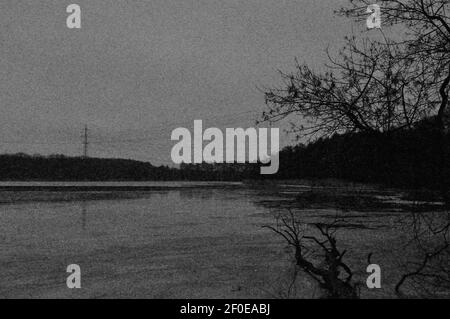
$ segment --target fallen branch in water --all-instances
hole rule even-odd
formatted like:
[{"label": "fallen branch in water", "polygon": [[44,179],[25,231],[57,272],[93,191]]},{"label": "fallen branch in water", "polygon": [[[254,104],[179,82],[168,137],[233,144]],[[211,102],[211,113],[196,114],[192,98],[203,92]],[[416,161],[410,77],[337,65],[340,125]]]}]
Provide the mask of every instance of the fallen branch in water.
[{"label": "fallen branch in water", "polygon": [[[338,248],[333,229],[335,229],[334,224],[315,223],[314,226],[319,232],[321,236],[319,237],[305,235],[306,231],[304,228],[305,224],[296,220],[293,212],[290,209],[287,217],[280,215],[277,219],[277,224],[275,227],[271,226],[264,226],[282,237],[295,251],[295,257],[296,265],[299,267],[313,279],[325,293],[324,298],[342,299],[355,299],[360,297],[356,285],[352,283],[353,273],[348,265],[342,261],[346,251],[341,252]],[[303,244],[309,242],[320,248],[324,255],[324,261],[318,265],[316,265],[308,259],[309,248]]]}]

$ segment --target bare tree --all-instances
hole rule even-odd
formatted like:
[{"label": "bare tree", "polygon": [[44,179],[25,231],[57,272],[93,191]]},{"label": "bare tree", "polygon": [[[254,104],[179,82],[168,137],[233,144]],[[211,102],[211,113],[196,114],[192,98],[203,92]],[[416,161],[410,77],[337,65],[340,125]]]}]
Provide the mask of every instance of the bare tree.
[{"label": "bare tree", "polygon": [[439,293],[448,293],[450,286],[450,213],[446,212],[413,212],[411,215],[407,216],[407,220],[404,219],[401,224],[405,231],[411,234],[411,238],[403,249],[411,248],[414,252],[414,258],[403,265],[405,273],[402,275],[395,288],[396,293],[401,297],[405,297],[412,294],[403,292],[404,286],[408,285],[412,286],[416,294],[420,294],[429,297],[439,297]]},{"label": "bare tree", "polygon": [[[347,44],[336,58],[329,56],[329,63],[323,73],[317,72],[307,65],[297,63],[293,73],[281,73],[283,85],[265,92],[267,111],[262,114],[262,121],[276,121],[297,114],[301,118],[292,129],[299,136],[319,136],[350,132],[389,132],[412,128],[424,118],[434,120],[437,142],[441,170],[440,181],[442,194],[445,201],[450,204],[450,174],[448,170],[449,150],[447,143],[449,125],[450,63],[450,0],[380,0],[382,9],[382,29],[383,41],[347,39]],[[439,213],[433,223],[425,222],[424,214],[415,220],[415,236],[409,245],[414,245],[417,255],[414,262],[410,263],[395,289],[399,294],[406,283],[414,282],[432,286],[448,285],[450,277],[449,226],[447,215]],[[349,6],[339,12],[363,23],[367,18],[367,7],[373,0],[349,0]],[[385,33],[386,29],[402,33],[386,38]],[[296,241],[284,233],[286,241],[296,248]],[[291,225],[287,232],[294,233],[296,229]]]},{"label": "bare tree", "polygon": [[[446,202],[450,203],[450,174],[446,164],[450,155],[445,136],[447,134],[449,125],[448,116],[450,81],[450,0],[385,0],[381,2],[382,8],[382,18],[383,28],[401,26],[393,30],[401,33],[401,40],[395,41],[395,46],[399,47],[401,53],[398,58],[404,60],[420,61],[426,66],[424,71],[423,85],[429,88],[429,105],[432,109],[435,120],[440,157],[441,177],[441,192]],[[349,0],[349,7],[341,8],[340,13],[361,22],[367,18],[366,8],[373,1],[363,0]]]},{"label": "bare tree", "polygon": [[[450,175],[447,168],[449,153],[446,137],[449,125],[448,117],[450,82],[450,0],[385,0],[381,2],[383,27],[390,26],[399,26],[405,29],[401,39],[393,45],[400,47],[398,59],[420,61],[425,65],[423,81],[427,81],[424,85],[429,88],[430,101],[435,117],[439,140],[437,144],[439,148],[441,176],[441,192],[445,201],[450,204]],[[421,214],[413,213],[413,239],[410,244],[415,246],[420,256],[417,261],[409,263],[407,271],[402,277],[396,286],[396,292],[400,294],[403,286],[406,282],[411,281],[426,290],[430,287],[450,289],[450,252],[449,231],[450,225],[448,213],[439,212],[431,214]],[[340,12],[359,21],[366,20],[366,7],[373,2],[365,0],[350,0],[350,8],[343,8]]]},{"label": "bare tree", "polygon": [[[450,83],[450,1],[448,0],[381,0],[382,10],[382,18],[383,26],[391,26],[400,25],[406,30],[402,34],[402,40],[396,41],[396,45],[403,47],[403,54],[400,58],[426,61],[429,84],[434,86],[437,124],[443,128],[445,124],[444,119],[449,100],[448,91]],[[350,8],[343,8],[340,12],[359,21],[364,21],[367,17],[366,9],[368,5],[374,2],[366,0],[350,0]]]},{"label": "bare tree", "polygon": [[[350,268],[343,260],[346,251],[341,251],[337,246],[337,241],[334,234],[336,229],[335,224],[328,224],[318,223],[314,224],[315,229],[319,232],[320,236],[317,237],[306,234],[306,224],[299,222],[293,213],[290,209],[288,216],[278,216],[276,227],[270,226],[264,226],[284,238],[287,244],[293,248],[295,252],[295,259],[296,265],[313,279],[325,293],[325,297],[337,299],[343,298],[350,299],[355,299],[359,297],[357,286],[352,281],[353,274]],[[311,252],[313,248],[312,246],[318,247],[323,254],[323,262],[313,263],[314,257]]]},{"label": "bare tree", "polygon": [[367,40],[358,41],[353,37],[347,39],[347,44],[340,52],[337,59],[328,54],[330,63],[326,67],[327,71],[323,73],[314,72],[309,66],[297,64],[295,73],[281,73],[283,83],[281,87],[268,90],[265,94],[268,110],[263,113],[261,121],[277,121],[291,115],[297,115],[301,117],[299,125],[293,126],[293,131],[299,136],[321,136],[339,133],[360,131],[371,132],[389,132],[405,128],[410,128],[419,120],[429,115],[432,109],[428,82],[425,62],[398,58],[400,48]]},{"label": "bare tree", "polygon": [[[418,121],[433,114],[436,120],[436,127],[443,135],[446,130],[446,112],[449,102],[450,68],[450,35],[449,0],[382,0],[382,26],[402,25],[400,40],[384,39],[383,43],[365,40],[360,48],[356,45],[354,39],[350,39],[346,48],[342,50],[339,59],[330,58],[330,64],[324,73],[315,72],[306,65],[296,65],[296,73],[282,73],[283,86],[265,91],[268,110],[262,114],[262,121],[276,121],[294,114],[301,116],[300,125],[293,125],[293,131],[299,135],[327,135],[339,132],[356,131],[388,131],[411,127]],[[350,7],[343,8],[340,12],[361,22],[367,19],[366,7],[374,1],[365,0],[349,0]],[[442,162],[447,158],[443,151]]]}]

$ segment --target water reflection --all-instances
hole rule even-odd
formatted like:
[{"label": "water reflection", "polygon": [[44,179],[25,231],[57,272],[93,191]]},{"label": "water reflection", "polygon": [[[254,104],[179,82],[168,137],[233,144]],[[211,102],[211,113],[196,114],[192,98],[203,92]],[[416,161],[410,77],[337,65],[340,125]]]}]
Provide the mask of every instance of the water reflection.
[{"label": "water reflection", "polygon": [[206,190],[191,188],[193,189],[184,189],[179,191],[180,198],[183,199],[188,199],[190,200],[195,198],[203,200],[208,200],[212,198],[214,194],[214,191],[205,189]]},{"label": "water reflection", "polygon": [[87,218],[87,203],[85,201],[81,201],[80,203],[81,211],[81,218],[82,230],[84,231],[86,230]]}]

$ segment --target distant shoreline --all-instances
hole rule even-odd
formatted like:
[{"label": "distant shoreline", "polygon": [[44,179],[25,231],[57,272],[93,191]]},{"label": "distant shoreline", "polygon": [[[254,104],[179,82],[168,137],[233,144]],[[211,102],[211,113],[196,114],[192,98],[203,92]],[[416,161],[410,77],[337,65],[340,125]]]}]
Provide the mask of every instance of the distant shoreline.
[{"label": "distant shoreline", "polygon": [[151,185],[142,185],[146,182],[107,182],[103,183],[99,182],[8,182],[9,185],[5,185],[5,182],[0,182],[0,205],[33,203],[42,202],[83,202],[101,200],[114,200],[135,199],[144,197],[158,192],[179,191],[210,191],[214,189],[219,190],[233,190],[245,187],[243,183],[231,182],[147,182]]},{"label": "distant shoreline", "polygon": [[[6,186],[4,182],[0,182],[0,191],[15,192],[40,191],[49,192],[102,192],[106,191],[111,192],[121,192],[138,191],[140,192],[166,190],[171,189],[200,188],[226,188],[231,187],[235,188],[244,185],[240,182],[190,182],[174,182],[170,181],[165,185],[161,185],[165,182],[148,182],[150,183],[154,183],[154,185],[142,185],[146,182],[129,182],[123,181],[125,182],[8,182]],[[127,185],[119,185],[122,183]]]}]

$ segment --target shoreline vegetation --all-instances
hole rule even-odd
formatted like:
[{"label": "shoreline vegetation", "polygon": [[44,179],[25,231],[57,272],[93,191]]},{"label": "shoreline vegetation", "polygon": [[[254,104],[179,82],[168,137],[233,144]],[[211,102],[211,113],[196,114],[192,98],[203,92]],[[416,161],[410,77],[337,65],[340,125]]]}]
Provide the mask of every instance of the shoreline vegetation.
[{"label": "shoreline vegetation", "polygon": [[36,202],[66,202],[77,201],[82,202],[102,200],[119,200],[144,198],[155,193],[173,191],[238,190],[251,190],[268,192],[278,196],[291,198],[273,204],[261,202],[267,207],[278,210],[294,208],[299,209],[335,209],[346,211],[381,212],[386,211],[410,211],[413,206],[415,212],[444,211],[448,207],[437,190],[388,188],[381,185],[358,183],[332,179],[299,180],[246,180],[239,182],[222,181],[218,182],[202,181],[198,182],[192,181],[134,182],[125,181],[111,182],[90,182],[86,181],[78,182],[38,182],[34,181],[24,182],[0,182],[0,204],[14,204]]},{"label": "shoreline vegetation", "polygon": [[[392,214],[403,217],[397,223],[384,226],[401,236],[391,238],[380,229],[373,233],[382,239],[382,245],[402,250],[411,249],[409,257],[403,265],[392,265],[388,271],[404,269],[394,289],[396,295],[403,298],[414,295],[423,298],[448,296],[450,289],[450,221],[448,208],[450,203],[450,143],[449,126],[450,72],[449,53],[450,25],[448,0],[425,1],[421,0],[388,0],[383,2],[382,22],[383,26],[382,39],[370,36],[346,36],[344,45],[335,53],[327,49],[328,61],[320,71],[314,66],[296,61],[292,71],[279,73],[281,82],[265,90],[266,109],[261,116],[261,122],[273,123],[288,118],[292,124],[291,130],[298,138],[316,140],[312,143],[288,148],[280,158],[281,168],[277,177],[332,178],[415,190],[405,196],[388,198],[397,204],[414,203],[404,209],[391,206]],[[319,192],[299,195],[295,206],[300,210],[313,204],[313,209],[318,210],[321,203],[336,210],[335,219],[324,225],[320,220],[313,225],[316,233],[304,230],[303,214],[290,213],[277,217],[276,226],[268,227],[289,245],[295,258],[297,268],[310,275],[323,290],[325,298],[358,298],[357,284],[352,277],[354,272],[348,266],[339,247],[341,242],[333,234],[336,223],[341,224],[342,213],[371,210],[370,214],[380,211],[384,213],[384,207],[377,208],[379,198],[367,196],[363,193],[331,194]],[[336,12],[356,22],[367,22],[367,1],[353,0]],[[442,207],[422,207],[418,195],[429,204],[438,202]],[[311,258],[311,246],[321,253],[324,258]],[[366,251],[368,265],[372,256],[372,244]],[[364,234],[363,241],[367,240],[369,234]],[[346,273],[346,277],[339,277],[339,273]],[[403,242],[402,237],[409,237],[408,241]]]},{"label": "shoreline vegetation", "polygon": [[[322,274],[316,282],[321,291],[320,296],[327,298],[355,298],[380,297],[376,293],[366,289],[360,290],[367,276],[364,272],[367,257],[380,264],[391,273],[383,278],[383,296],[406,298],[417,297],[416,284],[416,264],[426,263],[421,273],[431,272],[444,280],[442,285],[428,282],[418,282],[424,289],[433,288],[431,296],[439,298],[448,296],[446,255],[428,261],[430,252],[441,251],[442,239],[432,231],[423,248],[423,242],[416,243],[413,239],[419,234],[432,230],[446,221],[448,217],[448,208],[439,191],[431,186],[423,188],[413,184],[398,188],[390,186],[388,181],[381,183],[366,181],[352,181],[337,178],[345,165],[345,157],[353,153],[347,149],[339,160],[331,150],[336,144],[355,143],[359,137],[336,136],[303,146],[282,149],[279,174],[269,178],[263,178],[258,174],[252,179],[251,170],[259,171],[259,167],[239,164],[229,165],[183,165],[178,169],[154,166],[149,163],[117,159],[77,158],[58,156],[0,155],[0,179],[13,176],[17,177],[0,183],[0,205],[5,208],[26,205],[34,207],[47,207],[45,203],[80,207],[83,217],[89,205],[126,205],[127,200],[151,201],[153,197],[166,196],[174,191],[181,194],[223,192],[229,193],[258,194],[255,204],[263,209],[251,218],[265,218],[261,225],[275,232],[271,237],[269,231],[262,237],[273,244],[279,243],[274,236],[287,230],[296,238],[311,238],[312,242],[286,242],[293,250],[288,254],[286,248],[279,248],[287,262],[283,263],[282,284],[272,289],[280,289],[280,296],[287,298],[311,295],[304,288],[306,278],[304,273],[313,272]],[[383,158],[370,158],[369,144],[357,155],[361,164],[354,171],[374,171],[379,168],[368,165],[371,160],[374,165]],[[342,267],[328,269],[321,256],[343,256],[344,251],[349,251]],[[432,163],[430,159],[418,167],[404,163],[417,175],[425,173]],[[30,177],[26,172],[37,172],[43,176],[53,176],[44,183],[35,177],[23,182],[18,177]],[[175,180],[146,181],[143,176],[170,176]],[[116,169],[107,181],[101,181],[105,170]],[[308,168],[328,167],[327,171],[307,170],[300,171],[302,165]],[[348,277],[336,276],[329,282],[325,279],[335,273],[347,273]],[[136,182],[122,178],[140,176],[135,174],[143,174]],[[328,244],[318,247],[313,244],[327,239]],[[286,226],[295,225],[293,229],[280,227],[280,219]],[[390,156],[398,156],[402,152],[397,148]],[[427,157],[425,153],[414,155],[414,159]],[[313,256],[304,253],[311,248],[316,252]],[[397,163],[393,162],[385,169],[393,170]],[[294,171],[287,179],[286,172],[289,168]],[[63,179],[68,176],[75,176],[71,182]],[[229,180],[220,180],[217,176],[227,176]],[[398,244],[387,247],[386,241]],[[198,180],[187,181],[190,175]],[[122,176],[116,181],[111,177]],[[310,178],[298,178],[304,175]]]},{"label": "shoreline vegetation", "polygon": [[[438,190],[444,173],[450,171],[450,162],[445,164],[447,169],[443,170],[439,162],[441,147],[429,120],[420,123],[413,131],[401,131],[393,133],[358,133],[336,134],[330,137],[322,138],[308,144],[301,144],[286,147],[279,152],[280,166],[278,173],[271,175],[259,175],[259,163],[232,164],[225,163],[181,164],[178,168],[166,166],[155,166],[150,163],[127,159],[70,157],[63,155],[52,155],[48,156],[20,154],[0,154],[0,181],[56,181],[63,182],[154,181],[243,181],[260,184],[264,180],[323,180],[330,179],[408,189],[423,189]],[[446,145],[450,145],[450,135],[445,135]]]}]

